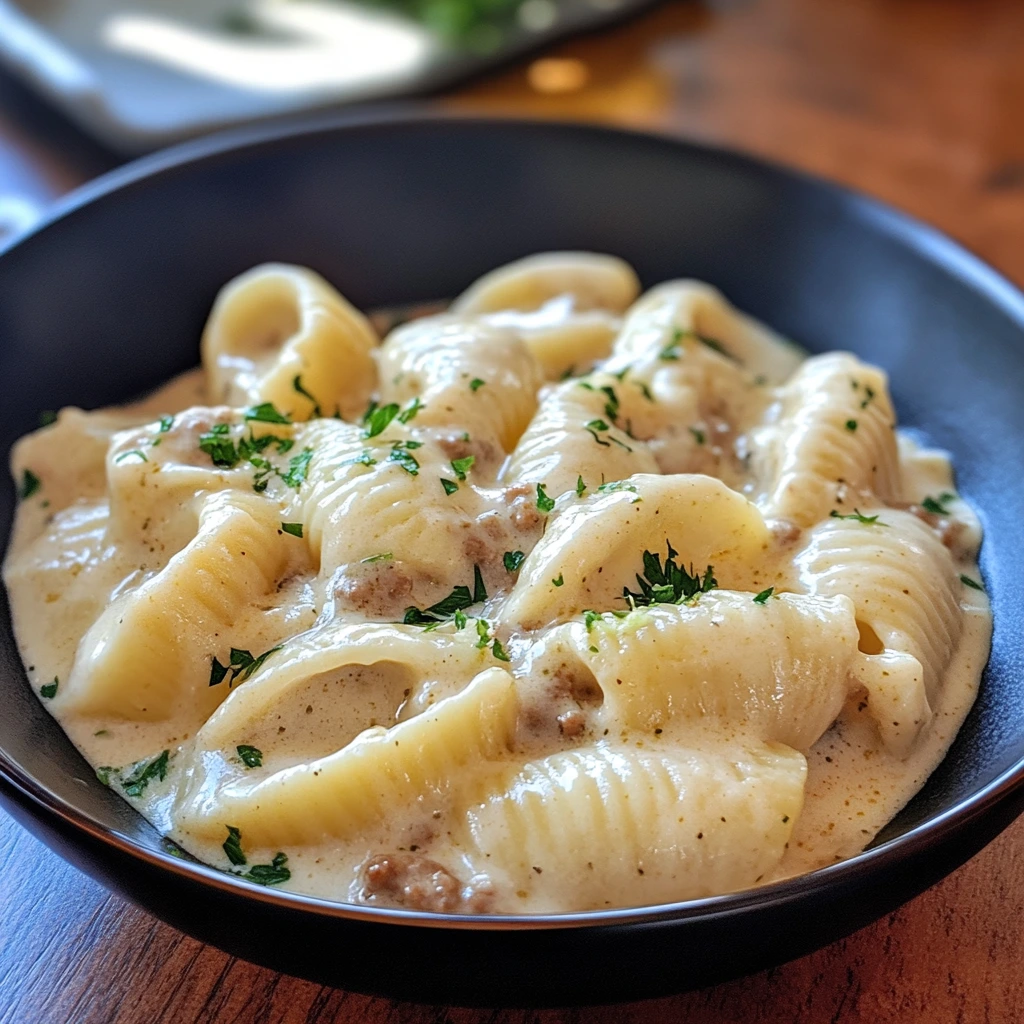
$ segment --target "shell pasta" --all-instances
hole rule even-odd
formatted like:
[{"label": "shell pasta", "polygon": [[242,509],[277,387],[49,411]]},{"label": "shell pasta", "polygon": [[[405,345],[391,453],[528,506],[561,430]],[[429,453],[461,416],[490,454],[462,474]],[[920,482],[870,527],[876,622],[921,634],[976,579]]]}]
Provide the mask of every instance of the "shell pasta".
[{"label": "shell pasta", "polygon": [[631,267],[613,256],[567,252],[533,255],[483,276],[442,312],[417,317],[379,338],[369,319],[313,271],[277,263],[254,268],[222,289],[201,339],[202,366],[134,405],[88,413],[72,408],[13,447],[12,468],[21,498],[4,573],[29,682],[100,777],[190,855],[246,880],[346,902],[448,913],[553,913],[660,904],[732,892],[818,868],[863,849],[939,763],[973,702],[989,647],[991,616],[977,564],[980,522],[954,488],[949,458],[900,434],[885,372],[843,352],[808,357],[699,281],[668,281],[644,293]]}]

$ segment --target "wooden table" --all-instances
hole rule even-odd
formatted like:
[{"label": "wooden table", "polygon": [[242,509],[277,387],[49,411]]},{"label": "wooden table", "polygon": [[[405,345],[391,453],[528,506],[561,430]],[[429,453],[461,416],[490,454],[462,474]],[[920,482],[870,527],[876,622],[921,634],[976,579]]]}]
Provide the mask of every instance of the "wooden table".
[{"label": "wooden table", "polygon": [[[655,128],[744,148],[859,187],[940,226],[1024,285],[1024,4],[1016,0],[722,0],[704,6],[673,1],[622,27],[572,42],[434,101],[440,108],[586,118]],[[327,989],[237,961],[180,933],[106,892],[57,858],[0,812],[0,1024],[272,1024],[300,1022],[573,1021],[802,1022],[1024,1022],[1024,819],[957,873],[893,915],[816,954],[760,975],[671,999],[589,1010],[495,1013],[391,1002]],[[15,191],[45,201],[117,162],[9,82],[0,79],[0,193]]]}]

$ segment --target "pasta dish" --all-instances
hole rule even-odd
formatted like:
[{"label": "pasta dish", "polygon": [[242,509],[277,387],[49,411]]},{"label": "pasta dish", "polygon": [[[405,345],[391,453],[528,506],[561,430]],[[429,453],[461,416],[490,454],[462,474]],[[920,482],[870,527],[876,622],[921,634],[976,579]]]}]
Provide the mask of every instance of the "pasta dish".
[{"label": "pasta dish", "polygon": [[564,912],[666,903],[740,890],[824,866],[861,851],[929,777],[970,709],[988,653],[991,615],[976,561],[982,533],[975,512],[956,494],[949,459],[898,430],[885,372],[844,352],[807,356],[697,281],[669,281],[642,294],[634,271],[614,256],[548,252],[484,275],[446,309],[418,310],[397,325],[363,315],[311,269],[275,264],[254,268],[219,293],[201,339],[202,366],[134,405],[91,412],[69,407],[14,446],[11,464],[21,499],[4,573],[30,685],[101,778],[188,854],[249,881],[353,903],[452,913]]}]

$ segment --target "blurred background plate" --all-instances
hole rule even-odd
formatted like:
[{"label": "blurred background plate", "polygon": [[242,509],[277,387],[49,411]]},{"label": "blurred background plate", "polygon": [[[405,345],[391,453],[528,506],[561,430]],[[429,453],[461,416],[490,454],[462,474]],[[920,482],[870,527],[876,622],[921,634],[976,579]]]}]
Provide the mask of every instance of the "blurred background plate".
[{"label": "blurred background plate", "polygon": [[574,32],[604,25],[651,4],[652,0],[261,0],[140,0],[130,5],[118,0],[0,0],[0,62],[97,138],[123,152],[141,152],[217,128],[350,102],[429,92]]}]

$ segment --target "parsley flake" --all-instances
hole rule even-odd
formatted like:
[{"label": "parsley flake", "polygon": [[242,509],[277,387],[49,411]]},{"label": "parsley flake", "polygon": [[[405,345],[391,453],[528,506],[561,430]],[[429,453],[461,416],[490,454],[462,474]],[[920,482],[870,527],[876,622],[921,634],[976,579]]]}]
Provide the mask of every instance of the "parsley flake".
[{"label": "parsley flake", "polygon": [[276,409],[273,403],[266,402],[248,408],[243,412],[243,417],[246,422],[259,422],[279,424],[289,424],[293,421]]},{"label": "parsley flake", "polygon": [[963,584],[973,589],[984,592],[984,587],[978,582],[972,578],[964,574],[960,574],[960,579]]},{"label": "parsley flake", "polygon": [[857,431],[858,424],[857,420],[853,419],[848,419],[845,423],[845,427],[848,431],[853,432]]},{"label": "parsley flake", "polygon": [[122,788],[127,796],[135,798],[141,796],[143,792],[151,781],[155,779],[162,781],[166,776],[170,754],[169,750],[164,750],[159,756],[149,762],[143,761],[137,762],[133,767],[133,771],[122,783]]},{"label": "parsley flake", "polygon": [[692,426],[688,428],[689,431],[695,439],[698,445],[705,445],[706,437],[703,431],[698,428]]},{"label": "parsley flake", "polygon": [[503,564],[505,569],[510,573],[517,571],[525,559],[525,553],[518,550],[516,551],[505,551],[503,557]]},{"label": "parsley flake", "polygon": [[313,456],[313,448],[307,447],[298,455],[291,458],[289,462],[289,469],[286,473],[281,475],[281,479],[286,485],[295,489],[299,489],[301,485],[306,479],[310,462]]},{"label": "parsley flake", "polygon": [[944,492],[936,498],[930,496],[926,496],[921,503],[922,508],[933,514],[943,516],[948,516],[952,513],[944,505],[952,500],[955,500],[955,495],[949,492]]},{"label": "parsley flake", "polygon": [[40,693],[43,698],[50,699],[56,696],[59,684],[59,678],[55,676],[52,682],[41,686]]},{"label": "parsley flake", "polygon": [[420,447],[422,443],[414,441],[400,441],[393,444],[389,457],[389,461],[395,461],[404,470],[412,476],[418,476],[420,466],[415,457],[410,454],[410,450]]},{"label": "parsley flake", "polygon": [[639,592],[632,592],[627,587],[623,587],[623,597],[631,607],[652,605],[658,603],[677,604],[693,600],[701,594],[716,588],[718,584],[713,574],[713,567],[708,565],[703,575],[691,566],[688,572],[674,561],[678,553],[667,539],[667,554],[663,565],[660,555],[645,550],[642,555],[644,571],[643,576],[636,574]]},{"label": "parsley flake", "polygon": [[551,580],[553,586],[558,587],[562,587],[564,584],[564,574],[560,573],[558,577]]},{"label": "parsley flake", "polygon": [[452,460],[450,464],[458,480],[462,481],[466,481],[466,474],[475,463],[475,456],[470,455],[463,458]]},{"label": "parsley flake", "polygon": [[22,474],[22,478],[18,493],[21,500],[26,500],[38,491],[41,486],[41,481],[39,477],[29,469],[25,468]]},{"label": "parsley flake", "polygon": [[301,383],[301,375],[296,375],[293,379],[292,385],[294,390],[311,402],[313,407],[312,411],[313,417],[322,417],[322,411],[320,406],[316,399]]},{"label": "parsley flake", "polygon": [[474,564],[474,584],[473,603],[480,603],[487,600],[487,592],[483,581],[481,572],[478,565]]},{"label": "parsley flake", "polygon": [[583,480],[581,475],[578,475],[578,479],[576,485],[576,494],[578,498],[582,498],[587,488]]},{"label": "parsley flake", "polygon": [[114,460],[115,464],[118,464],[124,460],[132,456],[137,456],[141,462],[149,462],[146,456],[140,449],[134,449],[119,454]]},{"label": "parsley flake", "polygon": [[288,881],[291,876],[291,872],[285,865],[288,859],[284,853],[278,852],[274,857],[270,865],[253,865],[242,877],[258,884],[267,886]]},{"label": "parsley flake", "polygon": [[446,495],[450,495],[458,491],[458,484],[454,481],[444,478],[440,478],[440,482]]},{"label": "parsley flake", "polygon": [[262,762],[263,755],[261,751],[253,745],[241,744],[235,748],[240,759],[247,768],[253,768],[262,767]]},{"label": "parsley flake", "polygon": [[360,560],[362,564],[369,564],[384,561],[388,561],[393,559],[393,554],[390,552],[386,552],[373,555]]},{"label": "parsley flake", "polygon": [[475,393],[480,388],[485,385],[485,381],[479,378],[475,378],[470,382],[469,386],[471,391]]},{"label": "parsley flake", "polygon": [[216,686],[227,677],[229,689],[237,681],[243,682],[250,678],[263,664],[270,656],[281,649],[279,645],[254,658],[249,650],[231,648],[228,665],[222,665],[216,657],[212,658],[211,672],[209,686]]},{"label": "parsley flake", "polygon": [[233,441],[227,436],[230,429],[228,423],[219,423],[212,426],[210,430],[199,436],[199,448],[210,457],[214,465],[221,468],[232,468],[237,465],[241,457]]},{"label": "parsley flake", "polygon": [[872,525],[887,526],[888,524],[879,521],[879,515],[870,516],[866,516],[862,514],[855,508],[852,514],[843,514],[834,508],[830,513],[830,517],[842,520],[852,520],[864,525]]},{"label": "parsley flake", "polygon": [[158,422],[158,433],[162,434],[168,432],[172,429],[174,421],[174,417],[170,415],[164,415],[166,416],[161,416]]},{"label": "parsley flake", "polygon": [[538,483],[536,487],[537,496],[536,500],[537,508],[544,513],[549,513],[555,508],[555,500],[547,495],[544,484]]},{"label": "parsley flake", "polygon": [[494,657],[499,660],[506,662],[510,662],[510,657],[505,651],[499,639],[495,638],[493,642],[491,650]]},{"label": "parsley flake", "polygon": [[398,414],[397,419],[403,424],[408,424],[418,413],[424,406],[419,397],[414,397],[411,403],[407,406]]},{"label": "parsley flake", "polygon": [[769,587],[757,594],[753,599],[754,603],[764,605],[773,594],[774,592],[774,587]]},{"label": "parsley flake", "polygon": [[406,624],[423,625],[436,623],[446,618],[453,616],[456,611],[466,609],[474,603],[473,595],[468,587],[464,585],[453,587],[452,592],[445,598],[424,610],[412,606],[406,609],[403,621]]},{"label": "parsley flake", "polygon": [[221,845],[231,864],[237,866],[247,865],[247,859],[241,848],[241,835],[240,830],[235,826],[226,826],[228,833],[228,839]]},{"label": "parsley flake", "polygon": [[476,620],[476,631],[478,636],[478,640],[474,647],[481,649],[488,646],[491,642],[489,622],[485,619],[481,618]]},{"label": "parsley flake", "polygon": [[284,533],[300,538],[303,537],[303,523],[291,523],[281,522],[281,528]]},{"label": "parsley flake", "polygon": [[399,413],[400,407],[395,403],[390,403],[382,408],[372,404],[364,419],[365,428],[364,434],[368,439],[377,436],[386,429]]}]

